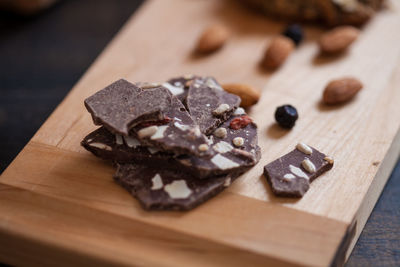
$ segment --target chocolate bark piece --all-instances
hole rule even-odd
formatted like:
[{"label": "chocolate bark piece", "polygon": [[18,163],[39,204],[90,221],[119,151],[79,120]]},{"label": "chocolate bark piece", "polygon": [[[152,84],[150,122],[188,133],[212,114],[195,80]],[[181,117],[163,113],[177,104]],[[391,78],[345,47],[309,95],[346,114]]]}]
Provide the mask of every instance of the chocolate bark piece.
[{"label": "chocolate bark piece", "polygon": [[229,175],[214,177],[207,179],[197,179],[192,176],[182,173],[177,170],[174,171],[170,170],[154,168],[136,164],[118,164],[117,170],[114,176],[115,181],[131,193],[139,202],[144,209],[149,210],[190,210],[214,196],[230,185],[233,180],[238,177],[234,175]]},{"label": "chocolate bark piece", "polygon": [[138,137],[142,143],[170,152],[178,154],[184,153],[198,155],[205,155],[210,154],[206,142],[206,138],[201,132],[182,103],[165,87],[157,85],[148,86],[145,84],[138,84],[141,88],[124,80],[119,80],[90,97],[85,100],[85,104],[88,110],[92,115],[95,124],[103,125],[108,128],[111,132],[121,134],[126,136],[131,135]]},{"label": "chocolate bark piece", "polygon": [[200,127],[201,132],[207,135],[217,128],[220,124],[227,120],[238,106],[239,106],[241,101],[239,97],[224,91],[214,78],[210,77],[203,77],[194,79],[190,86],[186,100],[187,108],[193,119]]},{"label": "chocolate bark piece", "polygon": [[120,79],[86,99],[84,102],[87,109],[91,114],[94,124],[99,125],[103,125],[113,132],[125,135],[128,135],[129,129],[138,123],[145,121],[155,121],[164,119],[161,111],[170,105],[170,98],[166,90],[159,90],[155,89],[143,90],[135,85],[125,80]]},{"label": "chocolate bark piece", "polygon": [[171,161],[174,161],[172,154],[160,150],[154,147],[145,146],[140,143],[138,139],[135,138],[112,133],[104,127],[100,127],[86,136],[81,142],[81,145],[96,156],[102,159],[119,163],[136,163],[159,166],[169,166]]},{"label": "chocolate bark piece", "polygon": [[130,131],[130,135],[138,138],[142,144],[153,146],[162,150],[174,153],[175,154],[187,154],[201,156],[211,155],[214,153],[209,148],[207,144],[207,139],[205,135],[201,133],[198,125],[194,121],[180,100],[169,92],[167,88],[163,87],[159,87],[148,90],[157,90],[166,92],[170,95],[167,96],[169,105],[161,107],[161,113],[165,119],[162,125],[154,125],[146,123],[143,123],[135,127]]},{"label": "chocolate bark piece", "polygon": [[[209,138],[208,144],[215,153],[214,157],[201,157],[185,155],[176,157],[172,154],[161,151],[153,147],[147,147],[141,144],[138,139],[131,137],[127,137],[113,134],[103,127],[96,130],[85,137],[81,143],[86,149],[102,159],[109,160],[120,163],[139,163],[171,169],[179,168],[180,170],[200,179],[232,172],[239,174],[243,173],[258,162],[260,158],[260,149],[257,144],[257,126],[252,122],[245,126],[235,130],[230,127],[230,123],[235,119],[245,114],[243,109],[239,108],[232,117],[217,129]],[[238,146],[233,143],[238,139],[242,139],[244,143]]]},{"label": "chocolate bark piece", "polygon": [[196,78],[200,78],[199,77],[192,74],[187,74],[189,75],[186,75],[169,79],[167,82],[163,83],[163,86],[169,89],[185,106],[186,108],[186,99],[191,81],[192,81]]},{"label": "chocolate bark piece", "polygon": [[333,160],[317,150],[316,149],[303,144],[299,144],[296,149],[276,160],[268,164],[264,168],[264,175],[271,187],[274,194],[278,196],[295,197],[302,197],[308,190],[312,181],[333,167]]},{"label": "chocolate bark piece", "polygon": [[256,124],[252,122],[241,128],[237,129],[232,129],[230,126],[231,122],[240,117],[244,114],[244,110],[239,108],[237,114],[235,114],[214,131],[209,137],[209,144],[211,148],[216,154],[212,158],[182,156],[177,159],[180,163],[200,178],[207,177],[211,175],[219,175],[232,172],[243,173],[258,162],[261,156],[260,149],[258,145],[257,128]]}]

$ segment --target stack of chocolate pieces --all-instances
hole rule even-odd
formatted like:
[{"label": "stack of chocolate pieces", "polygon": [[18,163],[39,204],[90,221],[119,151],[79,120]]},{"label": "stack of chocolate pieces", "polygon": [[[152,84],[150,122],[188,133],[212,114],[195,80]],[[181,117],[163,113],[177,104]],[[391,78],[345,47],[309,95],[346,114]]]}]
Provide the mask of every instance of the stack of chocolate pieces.
[{"label": "stack of chocolate pieces", "polygon": [[258,162],[260,158],[260,149],[257,144],[257,127],[239,105],[241,100],[238,96],[225,92],[214,78],[189,75],[169,80],[163,84],[149,83],[131,83],[122,79],[115,82],[85,100],[85,105],[92,116],[93,122],[101,127],[85,137],[81,143],[85,148],[96,156],[116,163],[117,169],[114,179],[135,196],[146,210],[188,210],[193,208],[225,189],[240,175]]}]

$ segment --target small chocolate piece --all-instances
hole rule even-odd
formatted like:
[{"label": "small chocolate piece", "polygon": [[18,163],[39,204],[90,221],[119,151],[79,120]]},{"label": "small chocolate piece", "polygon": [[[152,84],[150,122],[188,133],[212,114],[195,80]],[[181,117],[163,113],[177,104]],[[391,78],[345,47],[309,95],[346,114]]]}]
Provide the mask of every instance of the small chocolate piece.
[{"label": "small chocolate piece", "polygon": [[175,94],[173,93],[186,107],[186,99],[191,82],[196,78],[198,78],[199,77],[191,74],[189,74],[179,77],[173,78],[169,80],[165,83],[163,83],[163,86],[170,90],[171,92],[175,92]]},{"label": "small chocolate piece", "polygon": [[137,163],[158,166],[169,166],[170,162],[173,158],[172,154],[160,150],[154,147],[144,146],[141,144],[137,138],[124,136],[117,134],[113,134],[104,127],[102,127],[88,134],[82,141],[81,145],[96,156],[105,160],[121,163]]},{"label": "small chocolate piece", "polygon": [[[199,149],[200,146],[207,143],[207,139],[205,135],[201,133],[198,125],[194,121],[180,100],[169,93],[168,100],[170,106],[162,107],[161,112],[166,120],[164,120],[162,125],[152,125],[152,123],[145,123],[133,128],[130,134],[138,138],[141,143],[149,146],[153,146],[165,151],[171,152],[175,154],[206,155],[213,155],[212,151],[201,149]],[[160,87],[158,88],[148,90],[160,90],[169,91],[164,87]]]},{"label": "small chocolate piece", "polygon": [[190,210],[214,196],[230,185],[238,176],[229,174],[222,176],[211,177],[207,179],[198,179],[184,173],[181,173],[177,170],[170,170],[158,168],[153,168],[142,165],[134,164],[118,164],[118,168],[114,177],[115,181],[129,191],[140,203],[145,210]]},{"label": "small chocolate piece", "polygon": [[308,190],[311,182],[319,176],[333,167],[333,160],[317,150],[308,146],[306,146],[312,150],[311,154],[304,152],[300,145],[299,147],[280,158],[270,163],[264,167],[264,174],[275,195],[279,196],[294,197],[302,197]]},{"label": "small chocolate piece", "polygon": [[163,119],[161,111],[170,105],[170,99],[166,91],[150,89],[144,90],[125,80],[120,79],[98,92],[88,98],[84,102],[87,109],[91,114],[94,124],[99,125],[103,125],[113,132],[128,135],[129,129],[138,123],[149,120],[154,121]]},{"label": "small chocolate piece", "polygon": [[213,132],[218,126],[229,118],[234,111],[240,104],[240,97],[226,92],[222,88],[213,77],[203,77],[194,79],[189,88],[189,89],[186,101],[187,108],[193,119],[200,127],[201,132],[207,135]]},{"label": "small chocolate piece", "polygon": [[[189,157],[182,156],[177,159],[180,163],[200,178],[207,177],[211,175],[219,175],[232,172],[242,173],[257,163],[261,157],[260,153],[260,149],[257,144],[257,126],[253,123],[248,123],[245,127],[237,129],[231,129],[229,126],[233,120],[234,120],[241,115],[234,115],[221,125],[219,129],[226,129],[226,135],[222,136],[213,134],[209,138],[209,144],[211,149],[216,153],[212,158],[196,157],[193,156]],[[240,141],[234,141],[238,139]],[[235,142],[240,142],[236,144]]]}]

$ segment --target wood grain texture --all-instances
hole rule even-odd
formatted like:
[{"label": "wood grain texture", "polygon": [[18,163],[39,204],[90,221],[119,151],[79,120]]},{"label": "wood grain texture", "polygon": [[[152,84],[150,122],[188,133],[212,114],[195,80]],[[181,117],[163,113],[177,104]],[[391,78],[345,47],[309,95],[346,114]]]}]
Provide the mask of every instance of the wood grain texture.
[{"label": "wood grain texture", "polygon": [[[265,46],[271,37],[281,30],[281,25],[247,13],[230,2],[192,1],[149,1],[122,30],[41,128],[25,149],[2,175],[0,181],[6,188],[0,192],[0,198],[9,191],[4,201],[21,203],[23,207],[28,199],[37,197],[38,201],[25,207],[34,210],[36,204],[46,217],[46,211],[64,208],[71,211],[69,218],[75,216],[74,209],[92,210],[96,215],[83,217],[82,223],[93,226],[91,218],[104,217],[111,222],[122,217],[137,224],[139,229],[149,226],[169,230],[162,234],[168,236],[170,232],[190,235],[195,248],[204,249],[209,243],[201,244],[200,240],[227,246],[233,255],[238,251],[247,251],[254,265],[268,259],[272,263],[325,266],[330,264],[347,227],[355,218],[362,227],[382,188],[399,153],[397,132],[399,128],[400,114],[397,104],[400,100],[399,83],[400,47],[396,45],[400,13],[396,5],[380,14],[363,31],[363,35],[346,55],[335,60],[317,57],[317,47],[314,41],[321,32],[313,28],[307,29],[308,41],[296,51],[277,73],[262,73],[257,67]],[[116,79],[123,77],[133,81],[160,81],[183,73],[213,75],[222,82],[245,82],[263,89],[263,97],[250,113],[259,126],[260,145],[264,154],[260,163],[244,175],[227,191],[192,212],[186,213],[149,213],[142,211],[136,201],[111,181],[113,169],[83,150],[78,143],[94,127],[82,103],[83,99]],[[313,183],[309,192],[299,201],[277,198],[273,196],[261,174],[263,165],[289,151],[299,140],[303,141],[333,156],[336,160],[334,169]],[[366,86],[357,98],[349,104],[336,108],[327,108],[319,104],[323,87],[329,79],[348,74],[357,76]],[[68,244],[56,239],[47,240],[56,233],[46,231],[43,226],[65,218],[56,216],[33,226],[43,235],[31,236],[33,228],[23,229],[26,222],[10,203],[10,208],[1,213],[0,230],[3,234],[20,235],[31,240],[38,240],[69,249],[74,239]],[[214,20],[221,20],[233,29],[234,36],[224,49],[210,57],[197,57],[192,54],[194,43],[202,29]],[[299,109],[300,119],[293,131],[285,132],[274,125],[272,115],[277,104],[292,103]],[[105,250],[98,254],[79,248],[80,253],[90,258],[102,260],[105,254],[108,261],[126,264],[111,248],[115,245],[124,249],[135,249],[135,242],[113,244],[100,239]],[[230,261],[229,257],[212,256],[209,262],[231,263],[247,253],[239,254]],[[151,265],[153,259],[146,259],[130,257],[133,262],[145,262]],[[192,254],[182,251],[182,263]],[[128,236],[134,236],[138,233],[127,228]],[[160,255],[166,251],[162,246],[155,255]],[[7,220],[15,220],[16,224],[7,224]],[[104,229],[93,229],[96,235]],[[112,231],[105,231],[112,240]],[[94,242],[90,235],[85,242]],[[46,206],[54,200],[55,207]],[[381,161],[378,167],[371,163]],[[165,266],[174,263],[166,260]]]},{"label": "wood grain texture", "polygon": [[[78,227],[86,222],[95,234],[100,233],[109,239],[134,237],[149,227],[149,232],[154,231],[153,239],[161,241],[174,237],[178,238],[179,233],[191,236],[186,242],[192,244],[195,250],[206,250],[206,260],[217,265],[219,260],[225,264],[242,264],[254,257],[254,264],[259,265],[265,261],[277,264],[299,264],[325,266],[329,264],[347,226],[342,222],[313,215],[226,192],[192,212],[185,213],[177,212],[147,212],[142,210],[137,202],[121,188],[112,181],[113,168],[104,162],[86,154],[68,151],[32,142],[20,153],[15,162],[15,168],[8,168],[2,177],[4,188],[0,191],[4,210],[1,214],[7,214],[1,228],[2,232],[18,235],[20,230],[26,238],[38,239],[70,249],[74,243],[85,241],[103,245],[105,249],[94,255],[78,246],[75,250],[98,259],[101,254],[108,259],[116,260],[114,249],[127,250],[122,259],[138,262],[134,255],[127,257],[139,244],[114,244],[110,241],[98,240],[91,236],[72,240],[70,245],[63,243],[69,232],[88,231]],[[149,257],[148,261],[142,260],[150,265],[154,264],[169,265],[165,258],[153,259],[149,248],[142,248],[140,255],[145,258]],[[171,261],[181,262],[175,254],[182,250],[185,257],[195,257],[189,253],[191,247],[171,241],[175,246],[179,246]],[[105,219],[115,224],[112,231],[105,232],[99,225],[103,216],[96,214],[101,211]],[[217,253],[220,249],[210,245],[213,242],[233,250],[224,255]],[[56,229],[48,234],[46,229],[56,227],[68,227],[73,221],[74,229]],[[24,178],[24,169],[31,169],[29,179]],[[195,242],[205,239],[210,243],[201,246]],[[209,258],[208,253],[216,253],[221,259]],[[36,217],[44,217],[40,223],[34,224]],[[156,233],[159,228],[165,229],[163,233]],[[120,218],[125,218],[128,224],[124,226],[124,221]],[[277,229],[285,230],[276,235]],[[28,226],[20,227],[29,220]],[[27,214],[27,210],[38,215]],[[160,251],[167,252],[164,246]],[[54,210],[60,214],[51,214]],[[147,249],[148,256],[143,255]],[[226,257],[231,254],[236,257]],[[182,258],[182,263],[188,261]],[[22,205],[19,209],[16,204]],[[65,216],[69,218],[57,218]]]},{"label": "wood grain texture", "polygon": [[[263,200],[279,202],[291,207],[349,222],[356,212],[378,169],[372,162],[383,160],[399,128],[400,114],[395,100],[400,99],[400,93],[395,84],[399,79],[399,60],[400,50],[397,45],[398,37],[394,33],[400,25],[399,16],[395,9],[382,12],[364,30],[360,39],[345,56],[324,63],[318,62],[327,59],[315,58],[318,53],[314,40],[321,33],[316,29],[309,29],[308,34],[310,41],[299,48],[283,68],[267,79],[268,74],[257,72],[257,64],[265,44],[281,25],[248,14],[223,1],[218,4],[194,1],[184,4],[178,1],[177,5],[185,5],[185,14],[194,20],[182,21],[181,17],[173,15],[176,11],[174,5],[160,2],[156,5],[148,4],[137,14],[135,23],[128,24],[95,63],[33,139],[35,141],[74,151],[84,151],[77,143],[87,133],[95,128],[81,102],[86,97],[120,77],[133,81],[160,81],[182,73],[194,73],[214,75],[221,81],[232,81],[241,80],[263,88],[262,98],[250,113],[259,126],[260,144],[263,150],[263,157],[260,163],[235,184],[230,191]],[[318,179],[304,198],[296,202],[286,199],[274,198],[266,189],[266,184],[259,176],[263,165],[289,151],[300,139],[333,156],[336,160],[336,167],[322,179]],[[197,35],[208,22],[215,19],[216,13],[227,17],[225,22],[243,21],[242,29],[235,24],[230,26],[238,32],[226,48],[211,57],[194,58],[191,54]],[[355,75],[366,85],[361,94],[352,102],[339,108],[322,106],[319,102],[325,84],[331,79],[345,75]],[[284,131],[275,126],[272,116],[276,105],[290,102],[299,109],[300,119],[292,132]],[[162,22],[169,13],[169,27],[159,35],[154,34],[161,25],[154,22],[154,15]],[[183,42],[178,38],[170,38],[178,28],[182,32],[186,27],[185,38],[194,42]],[[64,121],[58,120],[62,113],[70,114]],[[159,43],[165,43],[166,49],[157,49]],[[339,192],[344,198],[332,197]],[[382,66],[381,72],[376,70],[377,66]],[[371,45],[378,42],[381,46]],[[355,162],[354,157],[360,158]],[[354,205],[348,206],[349,201]]]}]

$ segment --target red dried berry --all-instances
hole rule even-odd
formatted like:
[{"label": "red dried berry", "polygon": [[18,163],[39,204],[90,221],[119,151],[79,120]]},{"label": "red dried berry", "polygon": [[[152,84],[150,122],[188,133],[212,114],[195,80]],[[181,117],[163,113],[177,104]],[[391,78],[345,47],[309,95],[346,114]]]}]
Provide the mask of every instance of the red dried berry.
[{"label": "red dried berry", "polygon": [[139,125],[140,128],[143,128],[155,125],[157,125],[157,126],[166,124],[172,120],[172,119],[166,116],[164,116],[164,119],[159,121],[156,121],[144,122]]},{"label": "red dried berry", "polygon": [[252,120],[249,116],[245,115],[238,117],[232,120],[230,124],[230,128],[236,130],[246,127],[248,124],[252,122]]}]

